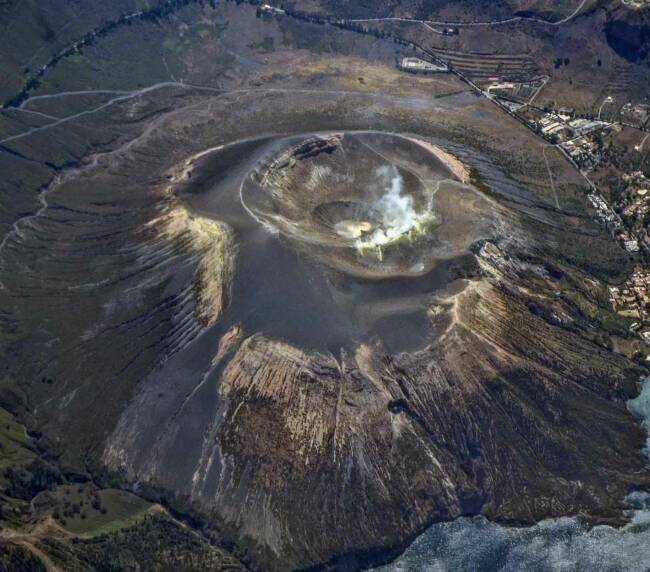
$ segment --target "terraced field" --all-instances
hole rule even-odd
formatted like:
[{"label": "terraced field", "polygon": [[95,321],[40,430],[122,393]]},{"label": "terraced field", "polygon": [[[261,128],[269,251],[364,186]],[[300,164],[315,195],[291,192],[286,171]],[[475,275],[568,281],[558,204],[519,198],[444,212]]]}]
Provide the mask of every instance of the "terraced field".
[{"label": "terraced field", "polygon": [[516,55],[458,52],[431,46],[430,51],[462,73],[466,75],[476,82],[483,82],[498,79],[509,81],[528,81],[540,75],[542,71],[536,63],[528,55]]}]

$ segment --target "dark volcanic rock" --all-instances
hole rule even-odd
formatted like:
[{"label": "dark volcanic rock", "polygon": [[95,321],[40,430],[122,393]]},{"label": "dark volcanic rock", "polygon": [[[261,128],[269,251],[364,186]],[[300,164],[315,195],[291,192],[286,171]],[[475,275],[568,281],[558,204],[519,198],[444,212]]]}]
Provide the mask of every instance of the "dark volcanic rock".
[{"label": "dark volcanic rock", "polygon": [[[454,315],[445,332],[426,351],[389,357],[378,347],[365,346],[340,358],[308,352],[261,336],[244,337],[233,331],[213,362],[221,373],[216,410],[206,429],[202,450],[183,457],[188,467],[197,467],[180,479],[172,447],[140,450],[137,435],[145,426],[135,420],[143,403],[126,416],[111,441],[107,463],[125,469],[132,479],[148,478],[178,489],[189,498],[189,504],[218,528],[243,541],[255,561],[274,569],[288,570],[325,562],[342,571],[389,556],[430,523],[463,515],[482,514],[503,523],[528,524],[547,517],[583,513],[603,522],[620,519],[622,498],[633,488],[650,483],[650,475],[640,454],[645,436],[625,407],[626,389],[640,374],[628,361],[536,315],[512,292],[507,294],[499,285],[506,270],[511,287],[522,274],[515,259],[507,263],[495,246],[479,253],[485,276],[466,283],[461,292],[439,302]],[[163,441],[177,433],[182,422],[177,415],[162,420]]]},{"label": "dark volcanic rock", "polygon": [[[432,522],[479,513],[504,523],[530,523],[545,517],[583,513],[593,520],[620,521],[622,500],[631,489],[650,484],[641,450],[645,436],[624,404],[643,370],[593,341],[599,328],[570,303],[562,290],[602,289],[591,268],[610,276],[623,274],[629,261],[612,239],[584,219],[574,220],[499,173],[489,159],[457,142],[455,148],[489,175],[482,190],[442,168],[438,179],[413,167],[414,148],[377,137],[358,145],[350,168],[330,178],[341,152],[310,154],[327,147],[319,143],[304,148],[304,159],[286,171],[301,174],[281,211],[260,200],[272,223],[296,210],[296,231],[311,230],[299,249],[265,228],[243,202],[242,183],[262,158],[276,157],[284,142],[249,140],[259,126],[253,113],[215,97],[143,129],[143,136],[61,175],[43,213],[7,243],[0,302],[9,331],[5,354],[38,426],[70,464],[97,473],[113,471],[136,490],[155,490],[178,511],[192,515],[215,539],[237,547],[260,570],[286,570],[315,567],[350,569],[394,555]],[[405,240],[400,248],[439,249],[428,275],[410,266],[389,283],[382,274],[345,276],[336,267],[344,250],[353,262],[361,256],[323,226],[318,206],[334,201],[325,218],[351,211],[338,189],[316,183],[343,180],[352,199],[358,200],[364,158],[373,173],[392,151],[410,189],[436,187],[432,203],[441,219],[424,242]],[[403,129],[411,104],[427,111],[413,120],[469,118],[464,141],[493,116],[471,96],[453,96],[459,112],[430,97],[361,104],[350,129],[367,129],[369,108],[385,133]],[[382,330],[395,323],[395,337],[406,337],[416,309],[425,327],[416,349],[388,351]],[[212,117],[220,101],[237,124],[230,140],[247,142],[217,153],[226,140],[221,122],[207,127],[203,112]],[[327,122],[295,125],[293,114],[276,129],[300,134],[342,129],[334,106]],[[343,327],[339,338],[317,337],[360,316],[377,326],[375,338]],[[266,119],[290,108],[285,99],[256,101]],[[319,258],[314,255],[313,228],[339,250]],[[269,333],[260,315],[292,328]],[[309,165],[314,159],[324,160],[310,188]],[[547,171],[534,155],[526,166],[533,174]],[[486,148],[496,145],[486,128],[481,141]],[[383,273],[388,257],[371,263]],[[577,182],[556,178],[559,190]],[[200,157],[213,148],[216,164]],[[503,146],[522,141],[509,133]],[[315,105],[312,93],[301,104]]]}]

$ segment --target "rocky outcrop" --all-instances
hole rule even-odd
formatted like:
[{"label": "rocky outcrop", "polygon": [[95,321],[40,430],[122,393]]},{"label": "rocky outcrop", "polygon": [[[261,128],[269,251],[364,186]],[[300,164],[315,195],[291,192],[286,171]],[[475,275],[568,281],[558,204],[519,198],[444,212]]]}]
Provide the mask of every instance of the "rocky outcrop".
[{"label": "rocky outcrop", "polygon": [[[418,350],[390,353],[380,335],[312,348],[295,337],[292,344],[247,325],[251,313],[264,312],[273,299],[225,309],[233,249],[225,226],[174,210],[162,225],[167,240],[182,240],[212,283],[202,288],[212,327],[145,378],[107,441],[102,461],[126,479],[160,492],[205,525],[207,531],[236,544],[259,570],[291,570],[315,567],[349,570],[390,558],[433,522],[479,513],[502,523],[523,524],[554,516],[582,514],[595,521],[622,522],[623,499],[631,489],[650,484],[650,474],[640,453],[645,438],[624,403],[635,391],[642,369],[594,341],[598,327],[562,291],[599,283],[582,270],[584,236],[559,249],[554,240],[570,241],[572,226],[557,226],[540,211],[538,219],[507,208],[456,177],[425,146],[379,137],[348,141],[344,158],[356,177],[332,176],[344,153],[319,155],[315,167],[306,160],[273,174],[257,194],[242,184],[239,196],[249,224],[295,216],[297,233],[255,235],[258,242],[292,240],[291,260],[312,261],[295,267],[320,286],[312,304],[342,304],[367,283],[339,263],[345,246],[337,245],[336,256],[319,256],[316,230],[300,241],[317,205],[340,208],[350,196],[363,205],[361,165],[373,172],[388,152],[429,185],[435,188],[434,205],[443,222],[431,232],[427,253],[438,252],[440,260],[431,260],[431,278],[400,278],[402,289],[367,290],[373,305],[363,317],[379,320],[396,313],[422,311],[427,331]],[[410,159],[419,151],[432,161],[430,171]],[[305,332],[324,326],[291,316]],[[244,276],[265,286],[272,282],[253,270]],[[294,267],[268,263],[266,273]],[[294,173],[289,188],[281,171]],[[260,171],[258,163],[252,178],[259,182]],[[273,211],[266,199],[279,201]]]},{"label": "rocky outcrop", "polygon": [[[443,330],[436,342],[421,352],[388,356],[379,345],[365,345],[336,359],[331,355],[308,352],[258,334],[244,338],[239,330],[230,332],[218,351],[217,412],[203,432],[204,446],[199,455],[185,460],[196,468],[191,486],[181,490],[190,505],[213,526],[242,543],[258,567],[289,571],[325,562],[342,571],[389,557],[432,522],[468,514],[483,514],[502,523],[526,524],[551,516],[583,513],[598,521],[620,521],[623,496],[632,488],[650,482],[650,476],[639,453],[644,437],[625,407],[625,397],[633,393],[638,372],[624,359],[531,311],[526,302],[524,277],[544,283],[555,279],[540,267],[505,254],[496,244],[485,243],[477,255],[484,274],[480,278],[460,282],[432,302],[431,320]],[[137,467],[148,466],[148,479],[164,487],[173,451],[159,449],[151,459],[141,450],[135,458],[127,446],[120,457],[108,455],[109,464],[132,471],[131,479],[144,477]],[[166,431],[181,422],[177,415],[165,420]],[[114,451],[121,438],[119,431],[113,438]]]},{"label": "rocky outcrop", "polygon": [[226,224],[191,213],[182,206],[176,205],[168,209],[164,214],[148,223],[147,227],[155,230],[161,239],[174,241],[186,252],[197,258],[198,264],[193,277],[195,304],[195,317],[202,326],[209,326],[216,322],[229,302],[235,255],[235,246],[232,233]]},{"label": "rocky outcrop", "polygon": [[311,137],[289,148],[273,161],[264,175],[263,178],[271,176],[277,176],[279,171],[288,167],[294,166],[297,161],[303,160],[315,157],[322,153],[331,154],[340,146],[340,136],[336,135],[319,137]]}]

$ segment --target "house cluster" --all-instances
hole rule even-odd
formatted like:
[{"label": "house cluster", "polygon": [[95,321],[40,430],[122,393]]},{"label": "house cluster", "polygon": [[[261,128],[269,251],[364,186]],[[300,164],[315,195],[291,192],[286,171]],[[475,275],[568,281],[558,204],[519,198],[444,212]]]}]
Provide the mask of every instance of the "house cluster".
[{"label": "house cluster", "polygon": [[544,117],[540,123],[541,132],[553,141],[559,144],[568,156],[583,170],[593,169],[601,160],[601,144],[603,131],[612,127],[612,124],[603,121],[580,118],[573,119],[559,111],[555,118]]},{"label": "house cluster", "polygon": [[626,251],[633,253],[638,252],[640,248],[638,241],[623,224],[622,220],[612,208],[607,203],[600,194],[593,192],[586,197],[596,212],[595,217],[597,221],[605,226],[619,241]]},{"label": "house cluster", "polygon": [[604,121],[579,118],[569,120],[568,125],[572,137],[582,137],[595,132],[599,132],[604,129],[611,127],[610,123]]},{"label": "house cluster", "polygon": [[632,229],[636,236],[648,247],[650,247],[650,180],[640,171],[625,174],[621,177],[626,187],[620,195],[616,209],[620,213],[623,220],[628,228]]},{"label": "house cluster", "polygon": [[567,114],[562,114],[559,112],[553,112],[545,113],[537,120],[537,127],[542,134],[548,137],[554,136],[559,139],[567,138],[571,133],[566,122],[571,119],[571,115]]},{"label": "house cluster", "polygon": [[604,130],[610,128],[611,124],[604,121],[581,118],[573,118],[573,111],[569,109],[561,109],[555,112],[544,113],[536,122],[537,130],[546,138],[554,143],[560,144],[569,155],[582,167],[596,164],[599,159],[596,139]]},{"label": "house cluster", "polygon": [[630,173],[623,174],[622,178],[624,182],[628,184],[628,189],[632,189],[637,191],[650,189],[650,179],[645,175],[643,171],[638,170]]},{"label": "house cluster", "polygon": [[593,137],[586,135],[574,139],[570,139],[563,143],[561,145],[566,152],[581,168],[589,170],[594,168],[600,162],[601,158],[600,147]]},{"label": "house cluster", "polygon": [[650,118],[650,104],[642,103],[633,104],[630,101],[621,107],[620,114],[621,118],[627,122],[641,127],[645,125]]},{"label": "house cluster", "polygon": [[626,198],[625,205],[622,210],[622,214],[635,220],[643,220],[650,204],[650,195],[648,194],[649,190],[646,188],[639,188],[638,190],[630,192]]},{"label": "house cluster", "polygon": [[650,271],[641,268],[637,268],[630,278],[623,285],[609,288],[609,300],[614,310],[621,315],[642,320],[647,319],[650,315]]}]

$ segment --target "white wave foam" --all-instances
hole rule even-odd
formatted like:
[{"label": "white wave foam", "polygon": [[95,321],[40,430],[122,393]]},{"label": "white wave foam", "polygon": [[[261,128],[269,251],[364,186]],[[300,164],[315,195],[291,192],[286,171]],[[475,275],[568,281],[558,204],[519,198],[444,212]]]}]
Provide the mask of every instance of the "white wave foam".
[{"label": "white wave foam", "polygon": [[[545,520],[532,527],[514,528],[499,526],[481,517],[460,519],[432,526],[424,533],[392,564],[376,569],[382,572],[518,572],[648,572],[650,568],[650,494],[638,491],[626,496],[626,501],[633,507],[632,522],[623,527],[597,526],[589,529],[574,518],[562,518]],[[631,411],[643,419],[642,423],[646,430],[650,429],[650,377],[644,383],[641,394],[628,402]],[[650,454],[650,437],[645,452]]]}]

